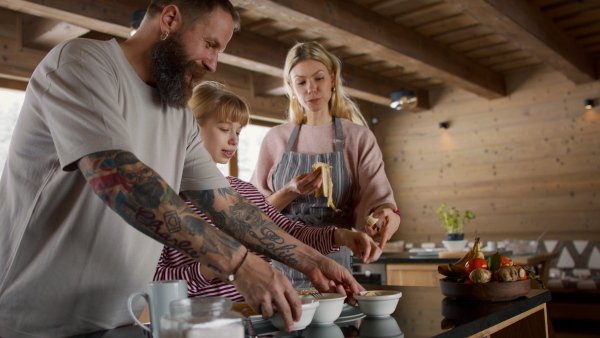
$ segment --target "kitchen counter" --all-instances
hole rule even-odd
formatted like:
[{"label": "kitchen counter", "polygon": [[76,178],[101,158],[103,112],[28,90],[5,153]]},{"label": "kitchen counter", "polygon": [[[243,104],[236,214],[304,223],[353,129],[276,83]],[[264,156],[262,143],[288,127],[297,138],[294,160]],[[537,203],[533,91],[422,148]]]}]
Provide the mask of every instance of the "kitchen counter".
[{"label": "kitchen counter", "polygon": [[[388,253],[390,252],[382,254],[377,262],[370,264],[379,264],[406,263],[433,263],[437,264],[450,263],[454,263],[461,258],[440,258],[436,255],[421,255],[416,253],[406,252]],[[500,255],[505,256],[511,256],[513,251],[500,251]],[[499,251],[492,252],[483,252],[486,258]]]},{"label": "kitchen counter", "polygon": [[[455,263],[460,258],[439,258],[435,252],[428,255],[406,252],[398,252],[396,253],[384,253],[377,262],[367,264],[363,264],[359,260],[355,261],[356,269],[357,273],[363,273],[366,271],[373,273],[378,273],[382,275],[382,284],[392,285],[413,286],[438,286],[438,280],[445,277],[437,273],[437,266],[441,264]],[[541,253],[524,256],[513,256],[511,251],[499,251],[500,255],[505,256],[512,257],[514,263],[534,268],[545,286],[547,284],[551,260],[557,257],[558,253]],[[496,252],[483,252],[486,258]],[[537,283],[532,286],[538,287]]]},{"label": "kitchen counter", "polygon": [[[527,295],[516,300],[501,302],[458,301],[449,299],[442,295],[438,287],[385,286],[365,285],[366,290],[396,290],[404,293],[391,317],[383,318],[373,318],[367,317],[337,324],[337,328],[329,326],[310,326],[304,330],[292,333],[278,332],[270,332],[262,337],[274,337],[279,338],[293,336],[312,338],[319,337],[331,337],[332,328],[339,337],[417,337],[459,338],[475,336],[480,337],[487,336],[492,338],[515,337],[548,337],[548,330],[546,322],[546,304],[551,298],[550,292],[546,290],[534,289]],[[140,327],[132,326],[107,331],[78,336],[78,338],[138,338],[148,337]]]}]

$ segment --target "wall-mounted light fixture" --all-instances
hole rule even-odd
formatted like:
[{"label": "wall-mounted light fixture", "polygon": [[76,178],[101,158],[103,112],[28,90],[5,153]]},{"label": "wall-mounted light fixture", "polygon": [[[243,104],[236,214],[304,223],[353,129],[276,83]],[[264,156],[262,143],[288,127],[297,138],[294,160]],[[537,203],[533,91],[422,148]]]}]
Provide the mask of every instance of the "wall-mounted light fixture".
[{"label": "wall-mounted light fixture", "polygon": [[130,33],[132,37],[136,32],[140,25],[146,13],[145,9],[141,10],[139,10],[135,11],[132,15],[132,19],[131,24],[132,29]]},{"label": "wall-mounted light fixture", "polygon": [[594,106],[594,100],[590,99],[586,99],[584,102],[585,109],[587,109],[588,110],[593,108]]},{"label": "wall-mounted light fixture", "polygon": [[449,125],[449,122],[440,122],[439,125],[440,130],[444,130],[448,129]]},{"label": "wall-mounted light fixture", "polygon": [[392,101],[390,104],[390,108],[398,110],[408,110],[414,108],[417,104],[417,97],[415,96],[415,92],[411,90],[401,89],[401,90],[393,92],[390,95]]}]

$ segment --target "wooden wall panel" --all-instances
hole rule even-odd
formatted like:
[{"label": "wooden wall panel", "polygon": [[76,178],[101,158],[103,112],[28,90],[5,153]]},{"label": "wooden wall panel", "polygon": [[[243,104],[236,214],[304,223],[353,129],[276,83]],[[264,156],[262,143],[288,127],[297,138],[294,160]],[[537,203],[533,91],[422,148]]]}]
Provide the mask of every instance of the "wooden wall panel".
[{"label": "wooden wall panel", "polygon": [[[398,112],[383,108],[374,113],[381,121],[374,129],[383,153],[386,169],[395,193],[395,197],[403,216],[403,224],[393,239],[415,243],[429,241],[440,242],[445,236],[435,212],[443,202],[462,210],[471,209],[478,217],[466,226],[467,237],[471,240],[480,235],[483,240],[534,239],[547,228],[545,239],[600,239],[600,83],[595,82],[577,86],[556,72],[541,67],[532,73],[516,72],[507,76],[507,85],[510,95],[501,99],[487,100],[454,88],[443,88],[431,93],[433,110],[418,113]],[[584,99],[594,99],[599,106],[586,112],[583,105]],[[449,130],[441,131],[438,127],[438,122],[450,122]]]}]

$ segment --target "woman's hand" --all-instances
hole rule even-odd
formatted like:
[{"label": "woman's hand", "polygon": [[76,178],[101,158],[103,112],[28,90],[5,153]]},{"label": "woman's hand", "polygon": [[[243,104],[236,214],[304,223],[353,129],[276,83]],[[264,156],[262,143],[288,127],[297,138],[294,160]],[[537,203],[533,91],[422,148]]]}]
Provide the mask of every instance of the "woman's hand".
[{"label": "woman's hand", "polygon": [[366,264],[377,261],[382,253],[382,249],[378,246],[370,236],[365,233],[361,232],[352,231],[344,229],[337,229],[334,233],[334,244],[337,246],[345,246],[352,250],[355,256],[360,259]]},{"label": "woman's hand", "polygon": [[299,195],[309,195],[315,192],[322,184],[322,178],[321,171],[319,170],[308,173],[298,175],[290,181],[282,188],[266,198],[278,211],[281,211]]},{"label": "woman's hand", "polygon": [[322,182],[322,178],[321,171],[317,170],[312,172],[298,175],[289,182],[288,182],[284,188],[288,194],[303,195],[309,195],[313,193],[321,186]]},{"label": "woman's hand", "polygon": [[379,219],[373,226],[365,225],[365,233],[366,233],[373,238],[379,238],[380,242],[379,246],[382,250],[386,243],[399,228],[401,222],[401,218],[398,214],[394,213],[393,209],[386,207],[379,207],[373,212],[373,216]]}]

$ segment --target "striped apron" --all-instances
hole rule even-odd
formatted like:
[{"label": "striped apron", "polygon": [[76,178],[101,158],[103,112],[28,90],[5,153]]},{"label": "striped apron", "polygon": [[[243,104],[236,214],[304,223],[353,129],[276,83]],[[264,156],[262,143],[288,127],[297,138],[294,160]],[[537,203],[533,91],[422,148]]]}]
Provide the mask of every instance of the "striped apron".
[{"label": "striped apron", "polygon": [[[347,229],[351,229],[351,209],[352,181],[347,169],[344,154],[344,136],[340,119],[334,116],[335,140],[335,152],[312,155],[304,154],[290,151],[296,142],[301,126],[296,125],[288,141],[285,151],[272,176],[274,190],[278,191],[296,176],[313,171],[312,166],[315,162],[322,162],[332,166],[331,175],[333,186],[333,203],[340,211],[336,212],[327,205],[327,198],[322,195],[317,198],[315,194],[307,195],[300,195],[285,208],[282,212],[285,216],[296,221],[300,221],[308,225],[321,228],[332,225]],[[273,261],[273,265],[284,273],[290,280],[295,288],[310,287],[310,282],[304,274],[277,261]],[[352,273],[352,251],[344,246],[338,252],[327,255],[345,267]]]}]

